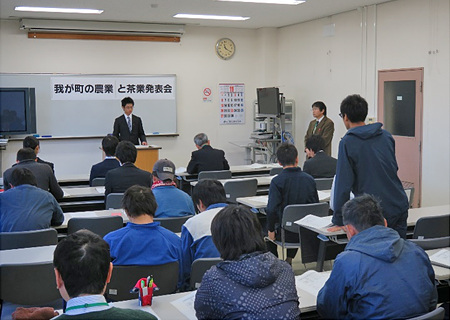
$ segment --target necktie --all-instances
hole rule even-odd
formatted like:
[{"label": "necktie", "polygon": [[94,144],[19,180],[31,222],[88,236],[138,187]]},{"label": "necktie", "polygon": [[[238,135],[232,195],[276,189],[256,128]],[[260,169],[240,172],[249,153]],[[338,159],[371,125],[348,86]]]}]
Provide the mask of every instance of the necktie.
[{"label": "necktie", "polygon": [[129,115],[128,117],[127,115],[127,122],[130,133],[132,130],[132,125],[130,119]]},{"label": "necktie", "polygon": [[313,135],[314,134],[319,123],[319,121],[316,121],[313,131]]}]

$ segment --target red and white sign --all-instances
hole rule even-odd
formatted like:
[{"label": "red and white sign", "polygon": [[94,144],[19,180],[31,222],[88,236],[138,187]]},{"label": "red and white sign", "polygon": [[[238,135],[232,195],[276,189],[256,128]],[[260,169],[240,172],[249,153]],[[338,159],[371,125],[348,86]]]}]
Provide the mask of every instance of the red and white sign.
[{"label": "red and white sign", "polygon": [[203,102],[212,102],[212,92],[211,88],[207,87],[206,86],[203,90]]}]

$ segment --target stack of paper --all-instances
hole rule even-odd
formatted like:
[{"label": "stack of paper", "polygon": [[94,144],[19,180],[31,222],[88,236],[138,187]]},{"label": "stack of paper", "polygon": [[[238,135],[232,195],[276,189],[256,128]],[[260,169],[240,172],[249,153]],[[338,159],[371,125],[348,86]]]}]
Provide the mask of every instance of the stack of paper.
[{"label": "stack of paper", "polygon": [[319,291],[324,285],[330,276],[330,272],[319,272],[312,270],[310,270],[305,272],[305,273],[301,275],[296,277],[296,287],[313,295],[313,296],[317,296]]},{"label": "stack of paper", "polygon": [[295,221],[295,223],[302,226],[311,228],[316,229],[320,229],[329,227],[331,223],[332,216],[320,217],[310,214],[299,220]]},{"label": "stack of paper", "polygon": [[432,264],[443,267],[450,268],[450,249],[446,248],[448,249],[443,249],[441,250],[429,257]]}]

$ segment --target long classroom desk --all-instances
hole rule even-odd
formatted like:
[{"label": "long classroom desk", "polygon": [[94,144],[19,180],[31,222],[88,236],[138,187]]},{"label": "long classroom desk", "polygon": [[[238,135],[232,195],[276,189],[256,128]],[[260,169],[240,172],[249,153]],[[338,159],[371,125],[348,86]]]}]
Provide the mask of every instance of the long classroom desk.
[{"label": "long classroom desk", "polygon": [[63,199],[59,200],[59,203],[64,213],[65,212],[87,211],[90,210],[100,210],[105,208],[105,187],[85,187],[63,187],[64,195]]},{"label": "long classroom desk", "polygon": [[64,220],[61,226],[53,227],[54,228],[58,230],[59,229],[67,229],[68,221],[72,218],[89,218],[100,217],[117,216],[121,216],[123,219],[124,223],[129,222],[128,216],[126,215],[122,209],[110,209],[108,210],[100,210],[88,211],[72,212],[68,212],[64,213]]}]

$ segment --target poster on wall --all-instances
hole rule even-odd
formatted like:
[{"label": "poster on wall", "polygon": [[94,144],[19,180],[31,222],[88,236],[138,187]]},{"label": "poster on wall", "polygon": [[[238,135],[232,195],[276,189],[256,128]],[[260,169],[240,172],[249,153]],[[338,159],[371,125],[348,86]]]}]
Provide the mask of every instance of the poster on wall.
[{"label": "poster on wall", "polygon": [[245,84],[219,84],[220,104],[220,125],[229,124],[245,124]]}]

